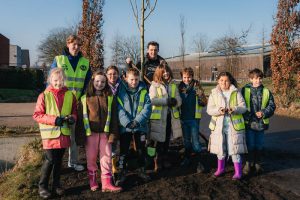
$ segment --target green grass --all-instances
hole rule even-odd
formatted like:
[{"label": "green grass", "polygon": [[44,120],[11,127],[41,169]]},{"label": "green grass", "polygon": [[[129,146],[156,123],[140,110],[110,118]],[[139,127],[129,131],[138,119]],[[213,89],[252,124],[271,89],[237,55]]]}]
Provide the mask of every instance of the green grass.
[{"label": "green grass", "polygon": [[35,102],[38,95],[37,91],[33,90],[19,89],[5,89],[1,88],[0,91],[0,102],[10,103],[28,102]]},{"label": "green grass", "polygon": [[0,175],[0,199],[14,200],[23,199],[39,199],[38,194],[38,183],[40,175],[40,170],[42,163],[42,148],[40,139],[36,139],[23,147],[21,154],[21,156],[16,165],[13,169],[4,173]]}]

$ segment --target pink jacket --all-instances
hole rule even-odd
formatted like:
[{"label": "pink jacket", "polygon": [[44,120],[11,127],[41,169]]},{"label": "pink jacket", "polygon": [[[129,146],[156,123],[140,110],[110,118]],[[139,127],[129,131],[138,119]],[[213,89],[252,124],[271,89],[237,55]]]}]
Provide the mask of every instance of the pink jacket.
[{"label": "pink jacket", "polygon": [[[36,122],[44,124],[53,125],[55,125],[55,122],[56,116],[45,114],[46,112],[45,104],[44,93],[41,93],[38,98],[37,101],[35,109],[33,114],[33,118]],[[62,148],[66,148],[70,146],[70,138],[69,136],[65,136],[61,134],[58,138],[51,139],[47,139],[43,140],[43,149],[51,149]],[[45,91],[49,91],[52,92],[55,98],[56,103],[58,107],[59,111],[61,111],[63,103],[65,93],[67,90],[66,86],[61,89],[55,89],[51,86],[48,86]],[[73,95],[72,115],[75,119],[76,121],[77,117],[77,114],[76,99]]]}]

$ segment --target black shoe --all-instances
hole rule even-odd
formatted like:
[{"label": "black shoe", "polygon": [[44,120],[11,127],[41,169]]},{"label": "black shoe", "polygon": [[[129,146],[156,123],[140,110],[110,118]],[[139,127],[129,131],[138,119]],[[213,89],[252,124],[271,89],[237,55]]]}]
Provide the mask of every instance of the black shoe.
[{"label": "black shoe", "polygon": [[49,199],[51,196],[51,194],[47,189],[43,188],[39,188],[39,196],[44,199]]},{"label": "black shoe", "polygon": [[64,195],[65,191],[64,189],[60,187],[57,187],[53,189],[53,192],[59,196],[60,196]]},{"label": "black shoe", "polygon": [[197,173],[201,173],[205,172],[205,168],[201,162],[199,161],[197,165]]},{"label": "black shoe", "polygon": [[115,185],[119,187],[122,186],[126,178],[126,172],[124,171],[120,171],[118,175],[116,176]]}]

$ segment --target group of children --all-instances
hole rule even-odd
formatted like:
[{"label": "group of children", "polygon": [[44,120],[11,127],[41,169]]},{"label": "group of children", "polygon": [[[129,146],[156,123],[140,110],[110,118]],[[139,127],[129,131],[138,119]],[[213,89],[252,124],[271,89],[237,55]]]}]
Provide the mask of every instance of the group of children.
[{"label": "group of children", "polygon": [[[140,75],[138,70],[131,68],[127,69],[125,81],[120,79],[118,68],[114,66],[109,66],[105,73],[101,71],[94,72],[85,93],[76,105],[76,98],[64,85],[65,78],[63,69],[57,68],[52,70],[48,79],[49,85],[45,91],[39,96],[34,114],[34,118],[39,124],[46,157],[42,169],[42,173],[39,185],[40,197],[49,198],[51,194],[48,189],[48,184],[51,171],[53,175],[53,192],[59,195],[63,195],[63,190],[60,184],[60,170],[65,149],[70,145],[70,125],[76,123],[76,132],[84,134],[87,165],[90,189],[95,192],[99,187],[97,180],[97,158],[99,154],[101,173],[102,192],[121,192],[126,177],[129,148],[132,142],[137,155],[138,166],[137,175],[147,181],[151,180],[145,171],[146,163],[146,158],[150,155],[154,157],[154,171],[170,167],[168,153],[170,138],[175,139],[183,136],[185,152],[181,165],[185,167],[189,165],[192,153],[197,155],[197,173],[205,170],[201,157],[201,145],[199,141],[199,130],[202,108],[207,105],[207,113],[212,117],[209,126],[211,133],[208,148],[210,152],[217,155],[218,161],[217,171],[213,174],[217,177],[225,173],[225,158],[230,155],[234,164],[235,173],[232,179],[240,179],[242,175],[242,154],[248,153],[244,171],[247,175],[254,170],[261,171],[261,153],[263,145],[264,130],[268,128],[269,118],[273,115],[275,108],[274,100],[270,91],[262,85],[263,73],[258,69],[251,70],[249,74],[251,84],[246,85],[240,93],[237,88],[237,82],[229,72],[221,72],[218,77],[218,84],[207,100],[199,82],[195,80],[192,68],[184,68],[181,73],[182,80],[179,85],[175,83],[171,70],[166,63],[161,63],[156,69],[150,87],[139,80]],[[114,178],[113,174],[114,163],[117,163],[118,173]],[[118,163],[114,160],[117,149],[120,149]]]}]

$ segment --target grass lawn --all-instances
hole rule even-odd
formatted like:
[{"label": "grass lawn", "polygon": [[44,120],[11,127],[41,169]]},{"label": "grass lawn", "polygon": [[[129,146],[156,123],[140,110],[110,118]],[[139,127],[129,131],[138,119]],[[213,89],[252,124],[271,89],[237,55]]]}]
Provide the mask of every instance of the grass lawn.
[{"label": "grass lawn", "polygon": [[37,91],[35,90],[17,89],[5,89],[1,88],[0,91],[0,103],[10,103],[29,102],[35,102],[38,95]]}]

